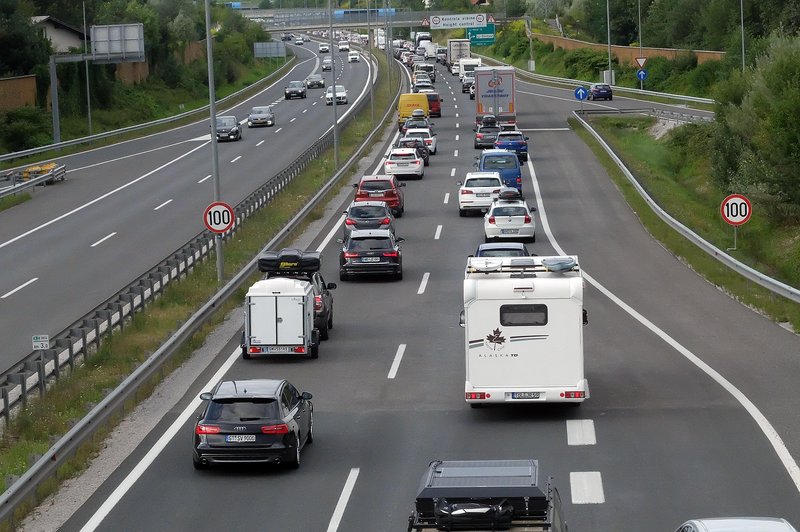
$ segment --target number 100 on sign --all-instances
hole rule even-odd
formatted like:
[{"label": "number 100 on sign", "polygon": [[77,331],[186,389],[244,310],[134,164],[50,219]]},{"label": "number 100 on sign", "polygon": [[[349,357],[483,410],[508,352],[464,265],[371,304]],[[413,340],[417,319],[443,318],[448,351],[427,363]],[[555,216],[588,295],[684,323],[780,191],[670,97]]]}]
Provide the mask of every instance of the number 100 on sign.
[{"label": "number 100 on sign", "polygon": [[752,206],[750,202],[745,196],[738,194],[733,194],[726,197],[721,203],[720,210],[723,220],[727,223],[734,226],[739,226],[744,224],[750,219],[752,212]]},{"label": "number 100 on sign", "polygon": [[227,204],[223,202],[214,202],[205,209],[204,216],[204,223],[207,229],[215,233],[220,234],[227,232],[233,227],[235,219],[233,209]]}]

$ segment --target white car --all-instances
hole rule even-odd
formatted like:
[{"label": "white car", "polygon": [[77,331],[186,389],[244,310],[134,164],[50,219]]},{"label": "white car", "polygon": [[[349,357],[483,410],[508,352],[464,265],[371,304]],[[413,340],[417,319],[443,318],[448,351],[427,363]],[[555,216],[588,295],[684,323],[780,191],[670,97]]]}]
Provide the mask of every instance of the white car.
[{"label": "white car", "polygon": [[[337,105],[342,104],[347,104],[348,102],[347,91],[343,85],[335,85],[335,97]],[[325,97],[326,105],[332,105],[334,98],[334,86],[329,86],[326,90]]]},{"label": "white car", "polygon": [[409,175],[414,175],[421,179],[424,175],[424,163],[423,159],[419,158],[416,150],[411,148],[393,148],[384,164],[385,174],[398,176]]},{"label": "white car", "polygon": [[497,199],[500,192],[503,187],[502,181],[498,172],[469,172],[462,183],[457,183],[460,185],[458,199],[459,216],[466,216],[469,211],[487,211],[492,205],[493,201]]},{"label": "white car", "polygon": [[450,68],[452,76],[453,75],[458,75],[460,71],[459,65],[456,63],[452,65],[451,66]]},{"label": "white car", "polygon": [[301,36],[295,39],[295,45],[300,45],[300,46],[304,45],[304,41]]},{"label": "white car", "polygon": [[321,68],[323,72],[332,70],[333,64],[332,60],[330,56],[325,56],[321,64]]},{"label": "white car", "polygon": [[318,48],[318,52],[322,53],[326,53],[330,51],[329,44],[327,43],[319,43]]},{"label": "white car", "polygon": [[484,217],[485,242],[489,242],[497,239],[528,240],[535,243],[535,235],[536,225],[532,214],[536,209],[529,208],[516,189],[510,188],[504,188],[500,193],[498,199],[494,201]]},{"label": "white car", "polygon": [[348,63],[356,62],[360,62],[360,56],[359,52],[355,51],[352,51],[348,52]]},{"label": "white car", "polygon": [[428,147],[431,154],[433,155],[437,153],[437,143],[436,134],[431,132],[430,128],[411,128],[406,131],[405,136],[408,137],[418,137],[423,139],[425,143]]},{"label": "white car", "polygon": [[347,40],[343,40],[338,42],[338,50],[339,52],[346,51],[350,52],[350,44]]}]

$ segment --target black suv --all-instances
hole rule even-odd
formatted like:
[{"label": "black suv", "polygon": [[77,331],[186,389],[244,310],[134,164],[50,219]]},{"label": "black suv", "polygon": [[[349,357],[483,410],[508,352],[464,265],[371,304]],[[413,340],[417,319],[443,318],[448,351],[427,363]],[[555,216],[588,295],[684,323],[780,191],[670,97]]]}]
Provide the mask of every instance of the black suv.
[{"label": "black suv", "polygon": [[285,88],[284,94],[286,100],[296,97],[302,98],[306,98],[306,87],[303,81],[290,81],[288,85]]},{"label": "black suv", "polygon": [[287,277],[310,282],[314,295],[314,327],[319,330],[320,340],[327,340],[329,336],[329,330],[334,327],[333,302],[333,297],[330,291],[336,289],[336,283],[326,283],[319,270],[321,266],[321,253],[288,248],[284,248],[279,251],[266,251],[259,256],[259,270],[266,273],[266,278],[281,277]]}]

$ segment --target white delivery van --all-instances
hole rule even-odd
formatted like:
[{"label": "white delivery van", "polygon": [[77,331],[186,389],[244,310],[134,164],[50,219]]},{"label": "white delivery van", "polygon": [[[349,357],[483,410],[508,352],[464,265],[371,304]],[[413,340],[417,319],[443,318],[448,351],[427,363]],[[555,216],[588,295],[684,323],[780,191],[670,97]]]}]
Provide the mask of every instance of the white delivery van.
[{"label": "white delivery van", "polygon": [[560,402],[579,404],[589,397],[589,386],[584,374],[583,327],[587,322],[583,304],[583,277],[576,257],[468,257],[463,288],[464,306],[461,323],[465,330],[466,374],[464,399],[474,407],[487,403]]},{"label": "white delivery van", "polygon": [[306,355],[313,359],[318,357],[319,341],[319,331],[314,328],[314,299],[313,288],[309,282],[291,278],[275,277],[256,282],[247,292],[245,310],[245,327],[242,340],[242,357],[248,359],[255,355]]}]

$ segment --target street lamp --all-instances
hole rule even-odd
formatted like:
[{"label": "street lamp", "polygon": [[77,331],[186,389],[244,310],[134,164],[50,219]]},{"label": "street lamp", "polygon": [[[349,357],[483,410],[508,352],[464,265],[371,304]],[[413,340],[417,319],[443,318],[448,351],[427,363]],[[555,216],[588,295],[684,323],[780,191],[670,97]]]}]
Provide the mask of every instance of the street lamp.
[{"label": "street lamp", "polygon": [[606,0],[607,14],[607,28],[608,50],[608,68],[609,84],[613,85],[614,80],[613,79],[612,61],[611,52],[611,44],[610,37],[611,39],[610,24],[610,0]]},{"label": "street lamp", "polygon": [[[638,0],[638,18],[639,48],[640,52],[639,57],[643,57],[643,53],[642,46],[643,48],[642,39],[641,8],[641,0]],[[643,81],[644,80],[640,79],[640,89],[644,90],[643,89]]]},{"label": "street lamp", "polygon": [[[221,201],[221,194],[219,172],[218,148],[216,134],[216,114],[214,74],[211,29],[210,0],[205,0],[205,15],[206,37],[207,59],[209,94],[210,126],[210,134],[212,153],[212,171],[214,187],[214,201],[217,202]],[[217,274],[217,281],[222,284],[224,271],[224,266],[221,234],[215,234],[215,243]]]},{"label": "street lamp", "polygon": [[337,124],[338,120],[337,111],[335,63],[334,46],[333,19],[332,0],[328,0],[329,16],[329,37],[330,47],[329,51],[331,58],[331,82],[332,98],[333,120],[334,154],[334,173],[339,169],[339,158],[338,147],[339,143],[338,134],[338,128]]},{"label": "street lamp", "polygon": [[[370,21],[370,1],[367,0],[367,23],[368,35],[367,33],[368,41],[368,55],[367,59],[370,66],[371,66],[372,50],[372,31]],[[371,72],[372,72],[371,68],[368,68],[368,73],[369,77],[368,81],[369,89],[371,112],[371,124],[374,124],[375,118],[373,92],[373,86]]]},{"label": "street lamp", "polygon": [[743,4],[743,0],[740,0],[741,34],[742,61],[742,71],[744,72],[746,68],[745,53],[745,36],[744,17]]}]

